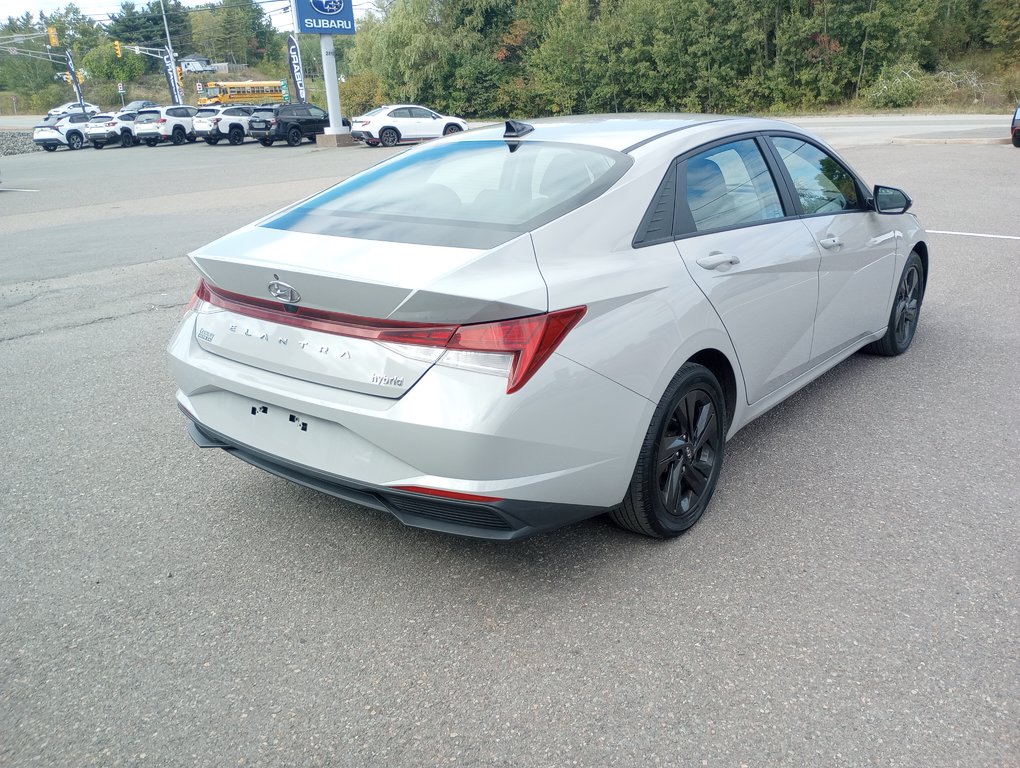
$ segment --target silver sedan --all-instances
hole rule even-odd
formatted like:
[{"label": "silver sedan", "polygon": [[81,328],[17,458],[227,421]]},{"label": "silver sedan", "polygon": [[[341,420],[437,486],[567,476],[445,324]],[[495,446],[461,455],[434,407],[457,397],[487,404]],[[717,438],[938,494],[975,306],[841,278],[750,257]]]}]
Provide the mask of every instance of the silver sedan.
[{"label": "silver sedan", "polygon": [[908,350],[917,326],[928,270],[928,244],[907,195],[894,187],[868,185],[825,143],[790,124],[759,119],[677,115],[615,115],[515,122],[458,134],[404,153],[191,253],[202,280],[168,351],[193,439],[303,485],[389,512],[408,525],[471,536],[509,540],[606,512],[627,529],[656,537],[675,537],[704,513],[722,473],[725,443],[743,426],[858,350],[893,356]]}]

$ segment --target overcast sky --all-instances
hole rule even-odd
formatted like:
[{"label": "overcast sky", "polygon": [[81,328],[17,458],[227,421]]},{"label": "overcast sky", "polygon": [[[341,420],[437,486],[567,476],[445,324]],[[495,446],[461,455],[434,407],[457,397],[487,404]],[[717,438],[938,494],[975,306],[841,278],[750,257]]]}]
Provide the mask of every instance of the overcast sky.
[{"label": "overcast sky", "polygon": [[[0,0],[0,16],[4,21],[9,16],[19,17],[30,11],[36,19],[41,12],[46,13],[61,10],[67,6],[69,0]],[[119,12],[122,0],[80,0],[74,3],[83,13],[102,23],[108,22],[110,14]],[[289,0],[274,0],[262,3],[263,8],[276,28],[281,31],[293,31],[289,9]],[[182,0],[185,6],[192,7],[204,4],[207,0]],[[134,0],[136,7],[144,7],[149,0]]]}]

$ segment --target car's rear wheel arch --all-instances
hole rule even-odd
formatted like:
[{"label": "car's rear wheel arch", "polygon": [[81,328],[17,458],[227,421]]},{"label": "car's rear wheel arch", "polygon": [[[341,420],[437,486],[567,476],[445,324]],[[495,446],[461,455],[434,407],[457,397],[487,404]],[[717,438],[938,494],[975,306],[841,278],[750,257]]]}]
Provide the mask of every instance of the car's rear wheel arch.
[{"label": "car's rear wheel arch", "polygon": [[738,394],[736,374],[728,357],[720,351],[715,349],[704,349],[689,358],[687,362],[698,364],[708,369],[715,377],[723,392],[725,407],[725,424],[727,432],[732,423],[736,407]]}]

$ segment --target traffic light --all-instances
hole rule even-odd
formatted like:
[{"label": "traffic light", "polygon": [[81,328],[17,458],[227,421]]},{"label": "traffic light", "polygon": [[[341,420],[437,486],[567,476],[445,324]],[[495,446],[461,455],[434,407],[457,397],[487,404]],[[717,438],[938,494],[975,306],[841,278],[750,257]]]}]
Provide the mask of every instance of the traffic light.
[{"label": "traffic light", "polygon": [[64,73],[63,74],[63,78],[66,84],[72,84],[72,80],[70,72],[66,72]]},{"label": "traffic light", "polygon": [[183,74],[181,66],[177,66],[176,68],[178,83],[183,84]]},{"label": "traffic light", "polygon": [[55,27],[49,25],[47,28],[49,43],[52,46],[58,46],[58,39]]},{"label": "traffic light", "polygon": [[114,47],[117,58],[122,58],[122,51],[120,41],[115,39],[114,43]]},{"label": "traffic light", "polygon": [[77,80],[79,84],[84,84],[84,77],[83,73],[79,70],[76,70]]}]

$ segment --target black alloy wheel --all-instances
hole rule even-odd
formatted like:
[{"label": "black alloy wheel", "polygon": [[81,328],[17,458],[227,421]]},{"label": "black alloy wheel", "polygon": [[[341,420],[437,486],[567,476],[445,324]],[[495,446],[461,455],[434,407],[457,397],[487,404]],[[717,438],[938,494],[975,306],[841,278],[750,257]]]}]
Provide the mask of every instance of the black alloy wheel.
[{"label": "black alloy wheel", "polygon": [[265,147],[269,147],[272,146],[274,140],[270,138],[263,138],[259,140],[261,144]]},{"label": "black alloy wheel", "polygon": [[392,147],[398,144],[400,138],[398,132],[392,128],[384,128],[380,134],[380,143],[386,147]]},{"label": "black alloy wheel", "polygon": [[865,350],[874,354],[886,356],[896,356],[905,352],[911,345],[918,323],[923,300],[924,286],[923,264],[916,252],[911,252],[906,262],[897,287],[886,333],[881,339],[868,345]]},{"label": "black alloy wheel", "polygon": [[83,146],[84,142],[82,135],[76,132],[71,132],[67,137],[68,145],[71,150],[78,150]]},{"label": "black alloy wheel", "polygon": [[198,138],[196,134],[190,133],[186,135],[186,137],[187,142],[194,143],[196,142]]},{"label": "black alloy wheel", "polygon": [[295,147],[300,145],[303,137],[300,128],[293,126],[287,131],[287,142],[289,146]]},{"label": "black alloy wheel", "polygon": [[43,149],[48,152],[52,152],[56,151],[57,147],[55,145],[49,144],[45,144],[41,146],[43,147]]},{"label": "black alloy wheel", "polygon": [[99,142],[93,141],[92,144],[93,148],[98,150],[103,148],[104,144],[103,142]]},{"label": "black alloy wheel", "polygon": [[1015,147],[1020,148],[1020,130],[1012,135],[1012,145]]},{"label": "black alloy wheel", "polygon": [[693,526],[706,509],[717,484],[723,462],[726,423],[725,402],[718,382],[708,368],[688,362],[679,371],[663,395],[642,445],[631,486],[622,504],[610,513],[617,524],[636,532],[665,539],[676,536]]},{"label": "black alloy wheel", "polygon": [[146,139],[145,141],[146,145],[150,147],[154,147],[157,145],[158,141],[155,139]]},{"label": "black alloy wheel", "polygon": [[234,126],[230,128],[228,135],[228,140],[231,145],[239,145],[243,143],[245,135],[243,129],[238,126]]},{"label": "black alloy wheel", "polygon": [[185,143],[186,139],[184,130],[178,127],[174,129],[171,136],[171,140],[172,144],[177,145],[181,145]]},{"label": "black alloy wheel", "polygon": [[459,125],[453,124],[449,124],[444,128],[443,135],[448,135],[463,131]]},{"label": "black alloy wheel", "polygon": [[219,143],[220,138],[210,137],[204,137],[205,142],[210,145],[215,145]]},{"label": "black alloy wheel", "polygon": [[120,140],[120,146],[123,148],[127,148],[133,146],[134,140],[132,135],[129,131],[125,131],[121,133]]}]

